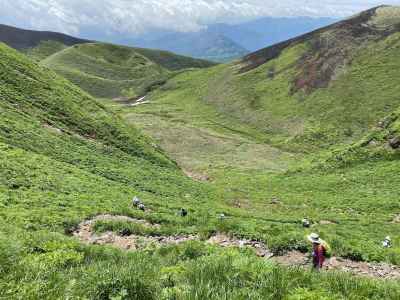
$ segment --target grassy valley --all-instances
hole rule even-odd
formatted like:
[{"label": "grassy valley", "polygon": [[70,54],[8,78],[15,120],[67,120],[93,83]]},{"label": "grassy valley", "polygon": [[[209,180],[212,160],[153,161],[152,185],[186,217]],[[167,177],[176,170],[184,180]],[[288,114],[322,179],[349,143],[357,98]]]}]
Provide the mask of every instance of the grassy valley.
[{"label": "grassy valley", "polygon": [[59,51],[43,60],[42,64],[54,70],[92,95],[97,97],[106,98],[111,98],[122,97],[131,98],[140,97],[150,90],[155,86],[162,84],[173,75],[174,71],[178,71],[185,68],[210,66],[213,63],[178,56],[168,53],[159,52],[155,50],[136,49],[108,44],[96,43],[98,44],[86,44],[78,45]]},{"label": "grassy valley", "polygon": [[[2,44],[0,51],[0,298],[9,299],[370,299],[398,299],[400,294],[400,240],[398,236],[400,217],[399,149],[400,145],[399,35],[400,11],[393,7],[381,7],[329,27],[249,55],[235,63],[219,65],[158,51],[96,43],[79,44],[70,47],[54,42],[45,42],[27,52],[20,53]],[[316,231],[331,244],[333,256],[342,261],[363,266],[365,272],[345,273],[346,266],[317,274],[290,258],[297,255],[305,258],[311,250],[305,236]],[[146,207],[143,212],[132,205],[133,196],[141,198]],[[393,238],[393,248],[383,248],[380,243],[387,234]],[[313,225],[305,229],[300,222],[307,217]],[[259,258],[260,245],[267,248],[267,255]],[[181,207],[188,209],[188,216],[180,217]],[[140,96],[146,96],[146,103],[134,102]],[[249,247],[228,247],[247,242]]]},{"label": "grassy valley", "polygon": [[0,41],[20,51],[66,78],[93,96],[100,98],[119,98],[124,101],[137,99],[141,97],[181,71],[186,69],[211,67],[217,63],[179,55],[166,51],[127,47],[85,40],[58,33],[24,30],[0,24]]}]

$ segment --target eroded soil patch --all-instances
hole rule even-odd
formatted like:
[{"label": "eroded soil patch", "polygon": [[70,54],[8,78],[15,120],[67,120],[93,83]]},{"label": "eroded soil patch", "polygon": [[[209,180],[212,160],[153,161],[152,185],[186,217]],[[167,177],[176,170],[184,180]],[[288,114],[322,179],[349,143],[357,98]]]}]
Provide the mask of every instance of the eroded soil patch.
[{"label": "eroded soil patch", "polygon": [[149,236],[133,235],[122,236],[110,231],[104,233],[98,234],[94,231],[94,226],[97,221],[122,221],[136,223],[147,227],[156,228],[160,228],[160,224],[152,224],[144,220],[131,218],[126,216],[103,215],[99,215],[91,219],[80,223],[77,229],[73,233],[73,235],[83,242],[88,244],[107,245],[111,245],[126,250],[135,250],[142,249],[150,245],[158,245],[177,244],[191,240],[198,239],[197,236],[191,235],[185,236],[181,235],[171,236]]},{"label": "eroded soil patch", "polygon": [[194,180],[202,182],[210,181],[210,177],[208,175],[204,174],[202,174],[187,170],[183,169],[184,174],[188,177],[193,179]]},{"label": "eroded soil patch", "polygon": [[216,235],[211,237],[207,242],[209,243],[218,245],[224,247],[237,247],[241,248],[245,247],[249,247],[253,248],[256,252],[257,256],[262,257],[269,258],[273,256],[273,253],[268,250],[267,246],[263,243],[258,241],[252,240],[243,239],[239,239],[222,234],[218,234]]}]

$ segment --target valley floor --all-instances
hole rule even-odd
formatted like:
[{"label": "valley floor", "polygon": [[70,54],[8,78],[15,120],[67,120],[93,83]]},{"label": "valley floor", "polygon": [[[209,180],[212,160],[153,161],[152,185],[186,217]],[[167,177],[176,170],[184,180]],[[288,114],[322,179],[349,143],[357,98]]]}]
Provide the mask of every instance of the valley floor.
[{"label": "valley floor", "polygon": [[[399,160],[381,159],[353,165],[349,168],[311,169],[308,154],[289,147],[282,147],[266,133],[215,108],[196,89],[211,89],[201,76],[194,86],[186,83],[196,71],[183,72],[134,103],[93,98],[62,78],[12,50],[0,45],[0,206],[0,299],[277,299],[293,300],[310,299],[399,299],[400,230],[400,189]],[[334,271],[317,273],[303,267],[311,250],[305,236],[316,231],[330,243],[334,257],[327,266]],[[384,249],[380,243],[387,234],[393,238],[393,247]],[[141,210],[131,204],[135,195],[146,205]],[[302,218],[311,220],[311,228],[302,227]],[[182,207],[189,213],[185,218],[178,215]],[[134,127],[142,129],[150,138]]]},{"label": "valley floor", "polygon": [[[211,105],[207,105],[198,98],[178,90],[167,93],[156,93],[149,96],[150,100],[148,104],[135,107],[120,106],[115,109],[129,122],[141,128],[156,140],[167,153],[173,157],[189,176],[215,188],[219,200],[215,207],[216,213],[223,212],[231,218],[231,223],[224,229],[235,235],[249,237],[265,241],[274,253],[283,253],[289,250],[307,250],[308,246],[304,237],[312,231],[316,231],[329,241],[337,255],[355,260],[368,261],[384,261],[394,264],[400,264],[400,251],[397,234],[400,225],[398,221],[400,190],[397,161],[385,161],[361,164],[353,167],[326,171],[321,170],[289,171],[304,165],[306,154],[292,153],[268,145],[268,138],[251,128],[216,112]],[[394,247],[390,249],[381,248],[381,241],[388,235],[394,238]],[[300,222],[304,218],[310,219],[313,225],[310,229],[303,229]],[[371,221],[371,211],[375,213]]]}]

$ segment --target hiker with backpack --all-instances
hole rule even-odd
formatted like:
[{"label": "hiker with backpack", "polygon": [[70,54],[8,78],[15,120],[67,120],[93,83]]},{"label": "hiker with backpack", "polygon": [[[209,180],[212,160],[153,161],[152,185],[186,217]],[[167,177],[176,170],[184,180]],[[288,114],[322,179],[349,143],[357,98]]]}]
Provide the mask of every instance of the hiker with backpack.
[{"label": "hiker with backpack", "polygon": [[313,263],[313,269],[317,271],[318,271],[323,268],[324,262],[330,249],[329,245],[324,241],[321,239],[317,233],[313,233],[308,236],[308,240],[312,243],[313,247],[312,257]]}]

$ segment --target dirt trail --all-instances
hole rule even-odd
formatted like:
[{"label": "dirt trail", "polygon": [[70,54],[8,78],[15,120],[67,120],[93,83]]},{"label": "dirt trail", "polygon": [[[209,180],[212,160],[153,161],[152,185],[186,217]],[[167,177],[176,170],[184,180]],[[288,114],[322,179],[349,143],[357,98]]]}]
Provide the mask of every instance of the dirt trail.
[{"label": "dirt trail", "polygon": [[210,177],[208,175],[204,174],[202,174],[191,171],[184,169],[182,169],[185,175],[190,178],[194,179],[194,180],[203,182],[210,181]]},{"label": "dirt trail", "polygon": [[194,235],[185,236],[181,235],[171,236],[156,236],[158,237],[134,235],[121,236],[111,231],[99,234],[96,234],[93,228],[94,224],[98,221],[123,221],[137,223],[149,227],[156,228],[160,228],[160,224],[152,224],[144,220],[131,218],[124,216],[115,216],[105,214],[107,215],[100,215],[80,223],[77,229],[72,233],[81,241],[88,244],[108,245],[112,245],[125,250],[135,250],[142,249],[151,244],[160,245],[173,244],[177,244],[191,240],[195,240],[199,238]]},{"label": "dirt trail", "polygon": [[[160,228],[160,224],[152,224],[144,220],[131,218],[124,216],[115,216],[114,215],[100,215],[80,223],[78,227],[72,234],[85,244],[111,245],[126,250],[136,250],[143,249],[151,245],[158,246],[177,244],[189,241],[200,240],[197,235],[154,236],[145,236],[135,235],[121,236],[113,232],[107,232],[100,234],[95,233],[93,227],[97,221],[121,221],[132,222],[154,228]],[[297,266],[306,268],[310,268],[311,264],[309,255],[297,251],[293,251],[281,256],[275,256],[264,243],[253,240],[241,239],[221,234],[217,234],[208,239],[207,243],[218,245],[224,247],[249,247],[253,249],[258,256],[286,266]],[[400,279],[400,267],[383,263],[374,263],[358,262],[347,259],[335,257],[326,260],[325,267],[326,270],[333,270],[347,272],[351,273],[355,275],[387,279]]]},{"label": "dirt trail", "polygon": [[[324,269],[329,270],[333,270],[347,272],[357,275],[359,275],[377,278],[394,279],[400,279],[400,267],[383,263],[376,263],[358,262],[338,257],[333,257],[326,260]],[[276,256],[271,259],[280,264],[288,266],[297,266],[309,268],[311,265],[311,260],[309,255],[297,251],[293,251],[286,254],[282,256]]]}]

